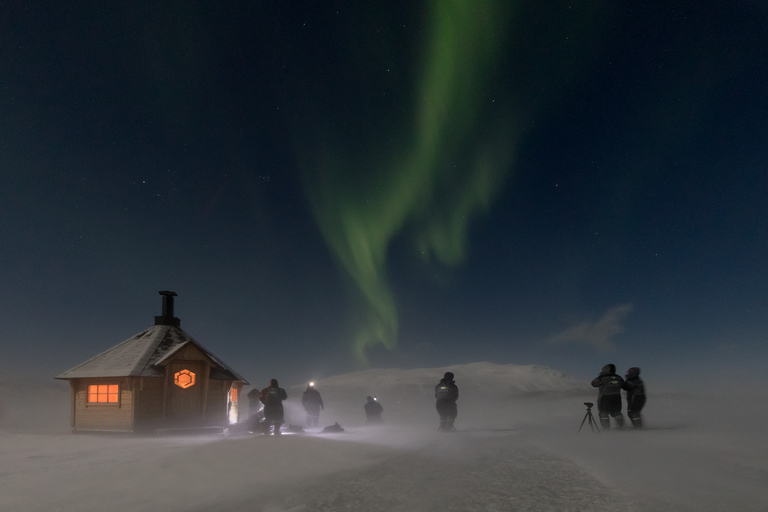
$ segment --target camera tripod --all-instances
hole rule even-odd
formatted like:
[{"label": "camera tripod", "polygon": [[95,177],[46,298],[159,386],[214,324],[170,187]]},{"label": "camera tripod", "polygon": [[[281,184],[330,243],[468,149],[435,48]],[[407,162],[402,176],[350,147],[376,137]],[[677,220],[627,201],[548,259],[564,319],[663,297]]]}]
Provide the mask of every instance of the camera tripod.
[{"label": "camera tripod", "polygon": [[595,429],[599,434],[600,430],[598,424],[593,415],[591,409],[594,404],[589,402],[585,402],[584,405],[587,406],[587,410],[583,420],[582,421],[578,431],[580,432],[585,422],[588,420],[590,428],[594,433]]}]

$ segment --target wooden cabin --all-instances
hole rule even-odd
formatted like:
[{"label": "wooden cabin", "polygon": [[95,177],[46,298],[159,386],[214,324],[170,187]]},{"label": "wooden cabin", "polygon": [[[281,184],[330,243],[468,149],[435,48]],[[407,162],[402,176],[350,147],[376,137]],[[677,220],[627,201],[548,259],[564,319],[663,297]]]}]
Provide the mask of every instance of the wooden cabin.
[{"label": "wooden cabin", "polygon": [[59,375],[55,379],[67,379],[71,387],[71,424],[73,431],[151,432],[166,429],[183,429],[222,428],[239,420],[239,393],[247,381],[180,328],[180,320],[173,315],[175,292],[161,291],[163,298],[163,314],[155,318],[155,325]]}]

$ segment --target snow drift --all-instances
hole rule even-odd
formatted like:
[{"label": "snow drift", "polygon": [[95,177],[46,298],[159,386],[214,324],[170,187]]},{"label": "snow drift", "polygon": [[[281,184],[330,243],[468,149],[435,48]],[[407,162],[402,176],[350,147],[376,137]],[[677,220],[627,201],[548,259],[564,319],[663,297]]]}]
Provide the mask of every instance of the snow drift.
[{"label": "snow drift", "polygon": [[[764,407],[753,407],[766,397],[734,394],[726,396],[664,393],[651,381],[645,415],[647,429],[595,433],[577,430],[584,413],[583,401],[593,401],[596,393],[586,384],[544,367],[477,363],[424,370],[371,370],[319,380],[317,386],[328,406],[321,416],[321,426],[339,421],[347,430],[340,434],[324,434],[314,431],[275,438],[245,434],[226,437],[141,437],[118,435],[73,435],[68,432],[69,389],[59,383],[36,390],[17,382],[0,384],[0,510],[27,512],[83,512],[108,510],[177,511],[442,511],[672,511],[701,512],[729,510],[763,511],[768,500],[768,449],[763,438],[768,414]],[[453,371],[461,391],[456,433],[438,433],[432,388],[445,371]],[[384,426],[365,427],[362,406],[368,394],[377,394],[385,407]],[[290,387],[289,422],[301,424],[304,416],[299,404],[303,386]]]}]

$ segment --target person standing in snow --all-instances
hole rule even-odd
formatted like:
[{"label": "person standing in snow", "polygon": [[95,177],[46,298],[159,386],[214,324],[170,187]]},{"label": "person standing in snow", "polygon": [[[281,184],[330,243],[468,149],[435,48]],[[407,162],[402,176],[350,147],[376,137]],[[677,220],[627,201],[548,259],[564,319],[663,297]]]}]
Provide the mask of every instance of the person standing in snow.
[{"label": "person standing in snow", "polygon": [[457,416],[457,408],[456,401],[459,396],[459,391],[454,380],[454,374],[450,372],[446,372],[435,388],[436,406],[437,411],[440,417],[440,425],[439,430],[445,432],[455,431],[454,421]]},{"label": "person standing in snow", "polygon": [[646,398],[644,386],[644,382],[639,377],[640,369],[636,367],[632,367],[627,372],[625,381],[622,387],[626,391],[627,407],[627,413],[634,428],[642,428],[641,410],[645,404]]},{"label": "person standing in snow", "polygon": [[371,396],[367,396],[367,401],[364,408],[366,414],[367,422],[370,424],[382,423],[383,421],[381,415],[383,412],[383,408],[377,400]]},{"label": "person standing in snow", "polygon": [[314,387],[314,383],[310,381],[302,397],[302,404],[306,412],[307,426],[318,426],[320,410],[324,408],[324,404],[320,394]]},{"label": "person standing in snow", "polygon": [[604,429],[610,429],[610,423],[609,416],[613,417],[618,428],[622,428],[624,422],[621,410],[622,406],[621,399],[621,390],[625,381],[615,373],[615,365],[609,364],[603,367],[600,375],[591,382],[591,386],[599,388],[597,403],[601,425]]},{"label": "person standing in snow", "polygon": [[287,399],[287,394],[285,390],[279,387],[277,379],[271,379],[269,387],[263,389],[260,395],[260,400],[264,405],[265,427],[265,434],[269,435],[271,429],[275,435],[281,435],[280,428],[284,421],[284,411],[282,402]]}]

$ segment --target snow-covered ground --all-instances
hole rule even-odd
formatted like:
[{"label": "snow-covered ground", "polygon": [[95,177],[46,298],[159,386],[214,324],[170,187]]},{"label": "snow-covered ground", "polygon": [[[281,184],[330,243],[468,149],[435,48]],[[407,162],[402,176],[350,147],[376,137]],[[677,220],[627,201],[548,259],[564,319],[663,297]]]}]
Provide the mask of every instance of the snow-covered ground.
[{"label": "snow-covered ground", "polygon": [[[649,401],[644,414],[647,429],[595,433],[578,429],[585,412],[584,401],[594,401],[595,391],[546,367],[476,364],[437,369],[409,370],[373,370],[330,378],[316,383],[327,405],[321,416],[322,426],[338,422],[347,430],[339,434],[307,433],[274,437],[239,434],[226,437],[135,437],[119,435],[71,435],[68,428],[68,384],[30,390],[17,383],[0,382],[0,511],[302,511],[688,511],[768,511],[768,411],[765,399],[752,396],[702,396],[665,393],[648,381]],[[448,368],[455,373],[461,392],[456,434],[438,433],[431,388]],[[376,428],[364,425],[363,405],[367,394],[377,395],[385,409],[385,425]],[[288,388],[287,422],[303,425],[303,412],[298,402],[303,388]]]}]

